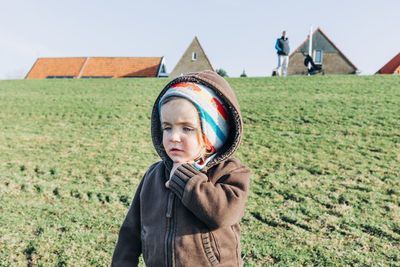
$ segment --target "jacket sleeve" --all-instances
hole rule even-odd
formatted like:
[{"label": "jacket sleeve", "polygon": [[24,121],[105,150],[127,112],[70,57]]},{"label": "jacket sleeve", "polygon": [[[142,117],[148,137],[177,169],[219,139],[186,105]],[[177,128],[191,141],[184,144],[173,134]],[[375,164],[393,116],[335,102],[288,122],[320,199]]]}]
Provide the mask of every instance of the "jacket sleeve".
[{"label": "jacket sleeve", "polygon": [[140,213],[140,194],[142,187],[144,179],[143,177],[138,187],[131,205],[129,210],[123,223],[120,229],[118,240],[113,254],[111,266],[137,266],[138,264],[139,257],[141,253],[141,236]]},{"label": "jacket sleeve", "polygon": [[211,173],[210,180],[215,182],[210,182],[206,174],[202,173],[190,164],[186,163],[181,165],[175,172],[171,178],[169,183],[169,187],[177,196],[188,209],[211,229],[229,226],[238,223],[244,214],[246,200],[249,186],[250,170],[249,168],[241,164],[239,160],[235,159],[230,159],[220,164],[224,164],[216,171]]},{"label": "jacket sleeve", "polygon": [[279,45],[279,40],[278,38],[275,45],[275,49],[279,51],[283,51],[282,50]]}]

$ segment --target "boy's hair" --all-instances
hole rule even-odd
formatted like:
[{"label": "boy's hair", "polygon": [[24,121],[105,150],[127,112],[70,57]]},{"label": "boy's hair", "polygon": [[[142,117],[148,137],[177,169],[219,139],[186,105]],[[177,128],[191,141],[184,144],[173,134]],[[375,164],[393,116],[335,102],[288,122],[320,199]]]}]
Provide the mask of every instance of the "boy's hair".
[{"label": "boy's hair", "polygon": [[197,138],[199,142],[202,149],[200,156],[195,160],[200,160],[203,162],[215,152],[208,149],[207,148],[204,141],[203,134],[204,134],[202,129],[201,122],[201,116],[199,111],[197,107],[192,102],[187,99],[183,97],[177,96],[172,96],[174,95],[164,98],[162,102],[160,102],[160,109],[165,104],[172,101],[177,100],[183,99],[187,101],[194,106],[196,110],[198,115],[199,125],[196,126],[197,134]]}]

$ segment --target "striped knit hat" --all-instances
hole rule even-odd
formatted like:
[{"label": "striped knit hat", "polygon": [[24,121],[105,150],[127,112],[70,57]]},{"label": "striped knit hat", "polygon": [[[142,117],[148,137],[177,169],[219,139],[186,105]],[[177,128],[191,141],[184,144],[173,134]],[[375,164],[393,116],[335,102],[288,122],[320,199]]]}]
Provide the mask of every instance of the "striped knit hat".
[{"label": "striped knit hat", "polygon": [[182,82],[174,85],[163,95],[159,102],[159,111],[164,100],[173,96],[181,97],[187,99],[193,103],[199,111],[204,142],[208,151],[215,152],[213,156],[208,158],[205,162],[199,162],[194,166],[200,169],[206,165],[208,161],[212,159],[215,154],[224,144],[228,138],[229,131],[228,116],[225,105],[221,99],[217,96],[213,90],[201,84],[190,82]]}]

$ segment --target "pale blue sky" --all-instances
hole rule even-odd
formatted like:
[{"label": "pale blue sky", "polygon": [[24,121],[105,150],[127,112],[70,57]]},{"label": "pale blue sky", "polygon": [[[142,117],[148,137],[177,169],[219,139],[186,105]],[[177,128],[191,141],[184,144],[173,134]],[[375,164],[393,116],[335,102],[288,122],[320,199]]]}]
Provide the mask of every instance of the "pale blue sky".
[{"label": "pale blue sky", "polygon": [[96,0],[57,0],[0,0],[0,79],[23,78],[38,57],[111,56],[145,56],[152,57],[165,56],[167,71],[171,71],[194,37],[198,37],[214,68],[223,68],[232,77],[238,77],[244,69],[249,76],[269,76],[277,61],[274,46],[283,29],[289,31],[290,45],[293,52],[307,37],[310,27],[320,27],[324,32],[359,69],[363,75],[373,74],[400,51],[400,23],[399,16],[400,0],[382,0],[378,1],[366,0],[308,1],[226,0],[140,0],[116,0],[110,1]]}]

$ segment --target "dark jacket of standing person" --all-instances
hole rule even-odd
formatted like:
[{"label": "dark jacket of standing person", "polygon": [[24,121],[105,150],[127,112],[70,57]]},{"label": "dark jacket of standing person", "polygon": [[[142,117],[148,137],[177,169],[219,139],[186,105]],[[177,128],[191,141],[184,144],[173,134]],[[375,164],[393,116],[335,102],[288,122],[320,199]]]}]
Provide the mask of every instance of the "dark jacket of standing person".
[{"label": "dark jacket of standing person", "polygon": [[278,55],[285,55],[285,56],[289,55],[290,50],[289,43],[289,39],[283,36],[282,37],[277,39],[275,47]]}]

